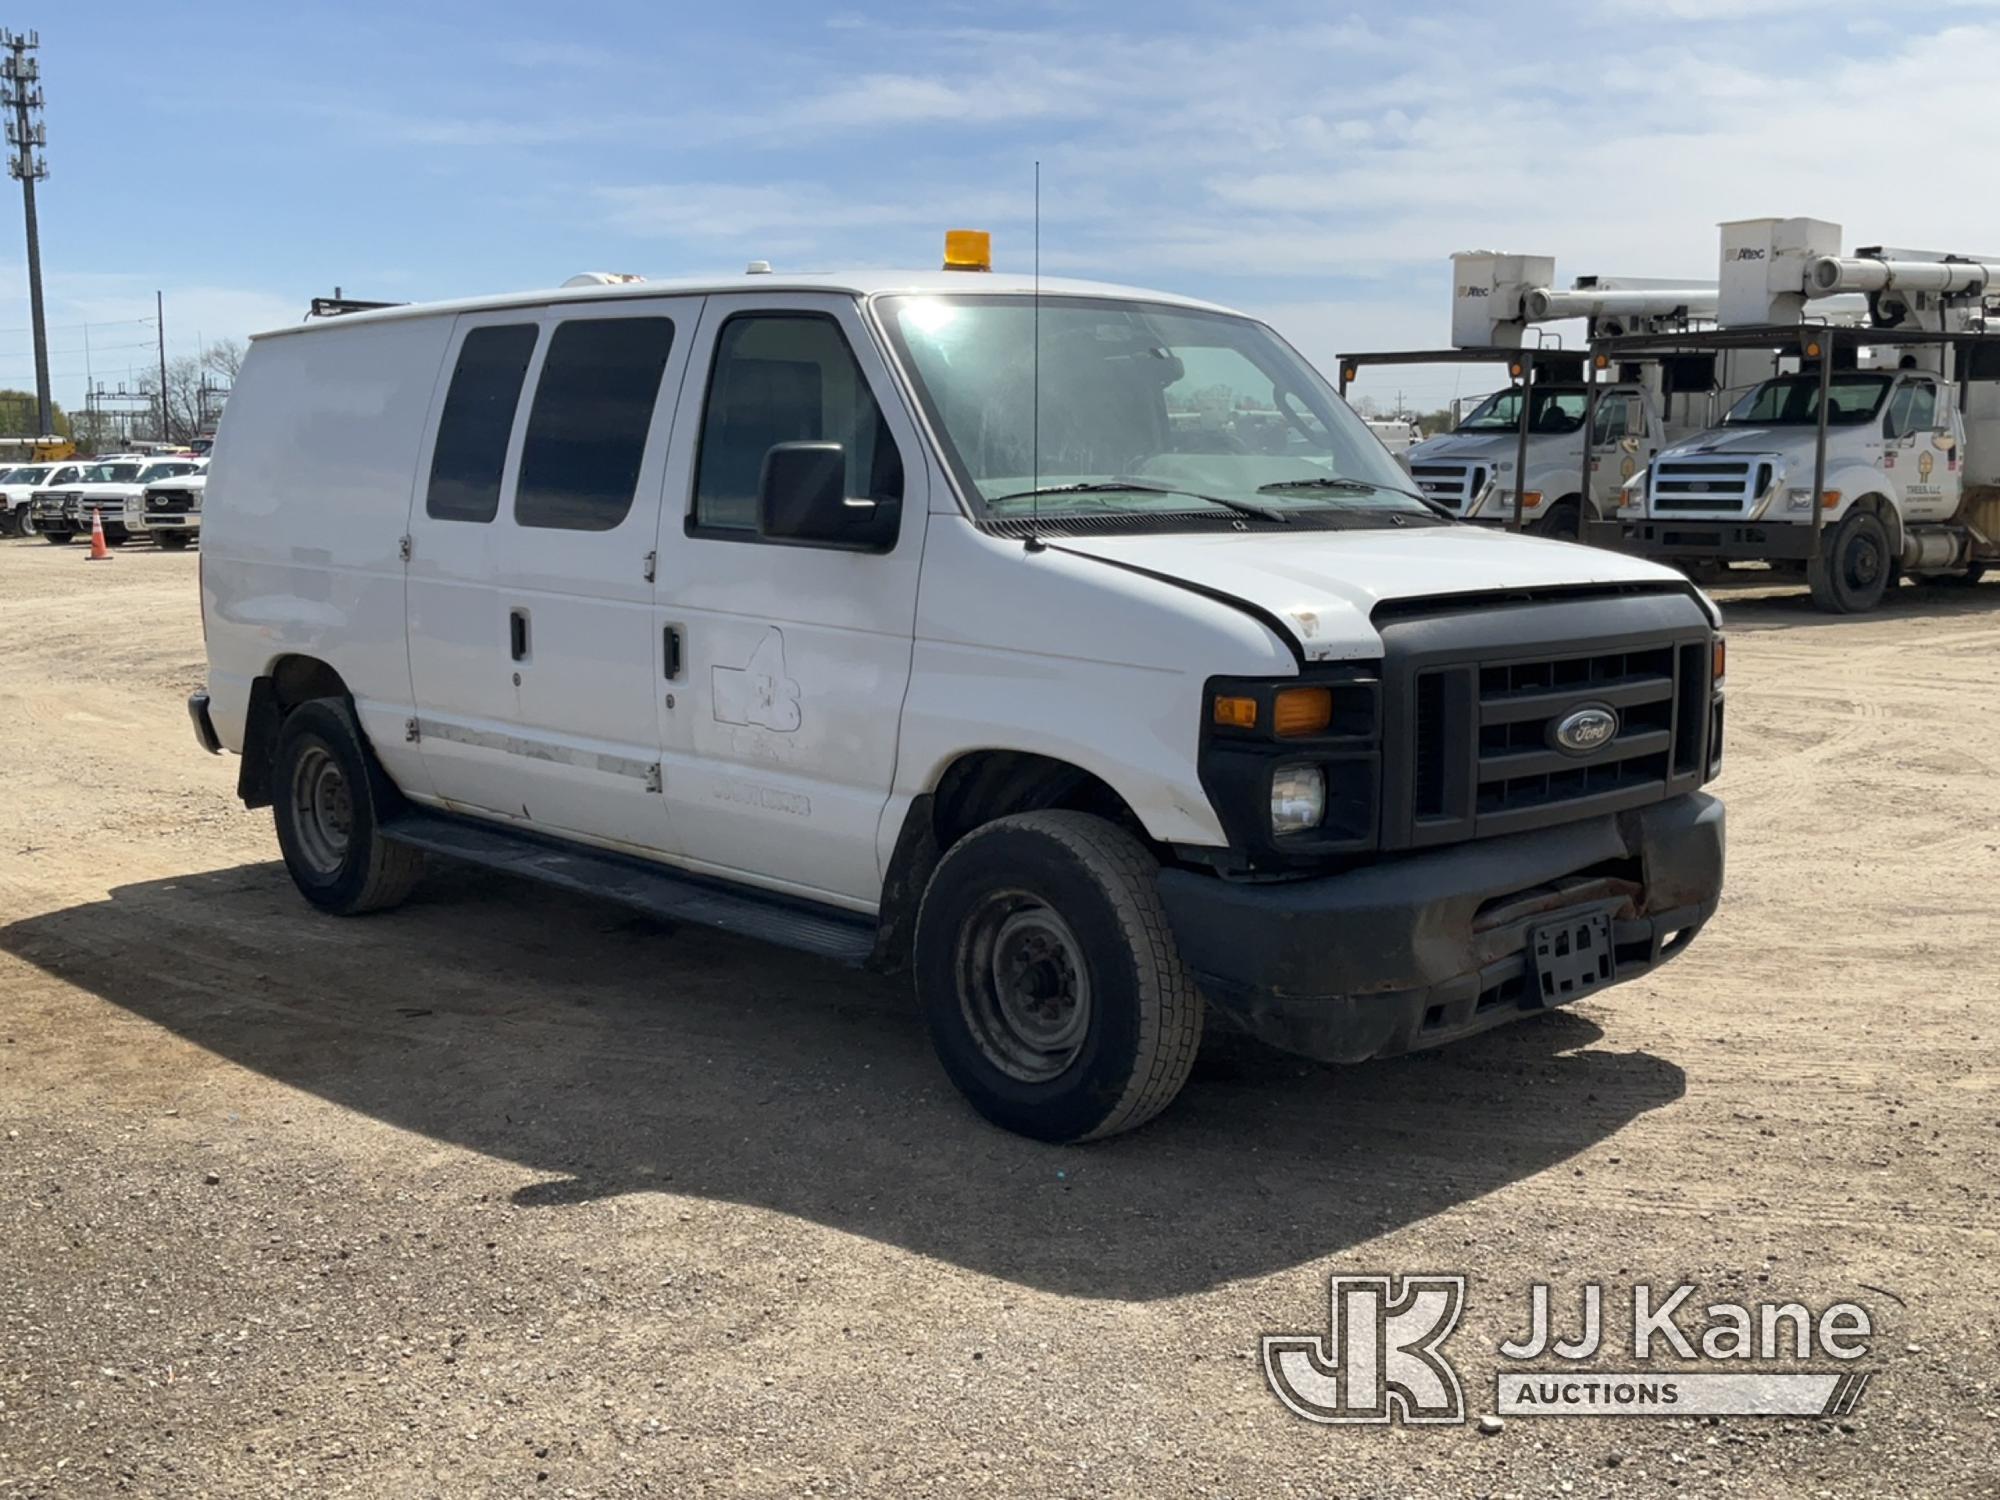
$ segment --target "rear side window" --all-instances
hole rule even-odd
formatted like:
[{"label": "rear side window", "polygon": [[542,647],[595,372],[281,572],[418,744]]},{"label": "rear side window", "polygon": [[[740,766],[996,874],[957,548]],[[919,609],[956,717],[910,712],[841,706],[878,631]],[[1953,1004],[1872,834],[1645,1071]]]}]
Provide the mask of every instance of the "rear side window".
[{"label": "rear side window", "polygon": [[602,532],[619,526],[630,510],[673,334],[672,321],[659,317],[579,319],[557,327],[543,365],[527,427],[514,508],[516,522],[522,526]]},{"label": "rear side window", "polygon": [[490,523],[496,515],[506,452],[525,375],[538,335],[534,323],[475,328],[463,340],[439,423],[425,510],[434,519]]},{"label": "rear side window", "polygon": [[690,531],[755,536],[758,491],[765,457],[774,444],[796,441],[837,441],[844,446],[849,494],[880,500],[900,498],[904,482],[900,456],[869,386],[836,321],[822,314],[746,313],[730,318],[718,336],[703,423]]}]

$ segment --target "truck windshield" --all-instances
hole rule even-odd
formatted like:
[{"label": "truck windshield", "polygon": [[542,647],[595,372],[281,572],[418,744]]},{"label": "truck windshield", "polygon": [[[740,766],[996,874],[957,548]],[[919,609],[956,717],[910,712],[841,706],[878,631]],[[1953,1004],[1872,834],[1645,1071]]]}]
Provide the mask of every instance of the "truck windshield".
[{"label": "truck windshield", "polygon": [[139,473],[139,464],[101,464],[90,467],[84,471],[82,482],[94,484],[131,482]]},{"label": "truck windshield", "polygon": [[17,467],[0,476],[0,484],[38,484],[49,471],[45,468],[35,467]]},{"label": "truck windshield", "polygon": [[[1819,377],[1814,373],[1780,378],[1764,382],[1737,402],[1724,418],[1724,425],[1817,425]],[[1828,425],[1856,425],[1867,422],[1876,414],[1892,381],[1888,375],[1836,375],[1831,382],[1828,412]]]},{"label": "truck windshield", "polygon": [[193,471],[195,465],[188,462],[156,463],[146,467],[137,477],[139,483],[148,483],[158,480],[184,475]]},{"label": "truck windshield", "polygon": [[1372,433],[1307,363],[1266,327],[1243,317],[1116,299],[1043,297],[1038,309],[1026,295],[894,296],[883,300],[883,322],[964,490],[991,520],[1020,517],[1250,515],[1283,521],[1304,512],[1349,512],[1383,525],[1436,517]]},{"label": "truck windshield", "polygon": [[[1530,416],[1530,432],[1546,434],[1567,434],[1581,431],[1587,407],[1587,393],[1582,389],[1551,389],[1538,387],[1533,394]],[[1521,414],[1521,389],[1517,386],[1488,397],[1459,423],[1456,432],[1518,431]]]}]

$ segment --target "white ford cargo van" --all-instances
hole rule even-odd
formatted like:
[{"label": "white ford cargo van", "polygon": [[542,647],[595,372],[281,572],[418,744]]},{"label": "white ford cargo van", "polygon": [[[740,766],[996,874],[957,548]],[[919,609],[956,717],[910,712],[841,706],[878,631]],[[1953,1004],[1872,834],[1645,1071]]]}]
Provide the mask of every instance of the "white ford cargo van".
[{"label": "white ford cargo van", "polygon": [[1684,946],[1715,910],[1723,869],[1723,809],[1700,790],[1720,764],[1723,661],[1714,608],[1678,574],[1609,552],[1479,530],[1440,515],[1315,371],[1264,325],[1213,306],[1126,288],[949,271],[604,285],[320,319],[255,339],[220,428],[202,513],[208,685],[189,705],[203,745],[238,752],[245,804],[273,806],[285,863],[308,900],[338,914],[393,905],[430,853],[467,859],[853,962],[908,965],[945,1070],[989,1119],[1042,1139],[1077,1140],[1134,1127],[1168,1104],[1187,1076],[1208,1009],[1285,1049],[1352,1062],[1458,1038],[1647,971]]}]

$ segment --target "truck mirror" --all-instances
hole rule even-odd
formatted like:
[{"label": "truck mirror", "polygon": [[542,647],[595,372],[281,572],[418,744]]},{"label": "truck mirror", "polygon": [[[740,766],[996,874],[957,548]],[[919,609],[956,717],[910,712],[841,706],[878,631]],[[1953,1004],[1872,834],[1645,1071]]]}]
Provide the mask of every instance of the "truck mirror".
[{"label": "truck mirror", "polygon": [[802,542],[885,550],[894,544],[900,516],[900,502],[848,496],[845,448],[838,442],[798,441],[774,444],[765,455],[760,474],[757,521],[759,535],[768,540]]}]

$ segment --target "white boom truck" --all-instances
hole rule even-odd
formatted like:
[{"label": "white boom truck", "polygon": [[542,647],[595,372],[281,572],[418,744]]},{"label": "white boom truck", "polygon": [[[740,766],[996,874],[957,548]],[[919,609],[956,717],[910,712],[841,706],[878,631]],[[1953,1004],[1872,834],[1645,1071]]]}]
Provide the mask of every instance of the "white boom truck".
[{"label": "white boom truck", "polygon": [[1484,399],[1447,432],[1413,446],[1403,458],[1425,495],[1465,519],[1575,540],[1592,513],[1609,513],[1616,506],[1621,484],[1676,435],[1705,425],[1709,374],[1704,370],[1692,392],[1674,379],[1686,367],[1659,360],[1586,370],[1582,354],[1540,342],[1546,324],[1584,318],[1593,334],[1668,330],[1714,317],[1717,292],[1713,282],[1581,276],[1568,291],[1555,287],[1555,260],[1544,256],[1464,252],[1453,255],[1451,349],[1342,356],[1342,394],[1364,364],[1503,363],[1514,383]]},{"label": "white boom truck", "polygon": [[[1700,339],[1710,347],[1763,348],[1797,360],[1797,371],[1765,380],[1734,404],[1716,426],[1662,452],[1641,483],[1630,486],[1618,521],[1619,545],[1643,555],[1687,564],[1758,560],[1804,575],[1820,608],[1841,614],[1873,609],[1903,573],[1941,582],[1975,581],[2000,555],[2000,330],[1990,301],[2000,290],[2000,259],[1872,247],[1842,257],[1840,225],[1809,219],[1758,219],[1721,225],[1721,327]],[[1866,299],[1867,327],[1815,321],[1838,298]],[[1643,352],[1647,339],[1605,340],[1600,353]]]}]

